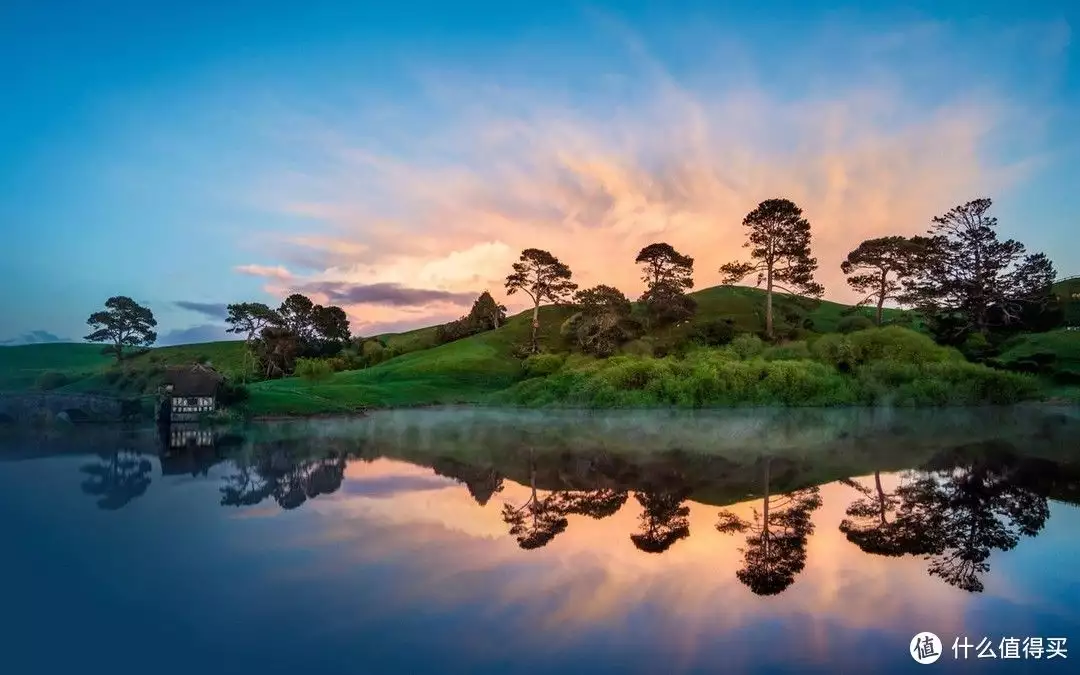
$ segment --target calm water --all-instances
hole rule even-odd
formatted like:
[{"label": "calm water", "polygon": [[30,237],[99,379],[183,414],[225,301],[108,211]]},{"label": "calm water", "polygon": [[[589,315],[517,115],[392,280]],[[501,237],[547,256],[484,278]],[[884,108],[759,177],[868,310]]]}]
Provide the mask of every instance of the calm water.
[{"label": "calm water", "polygon": [[[0,673],[254,673],[639,673],[1078,672],[1080,636],[1080,409],[916,411],[768,411],[721,414],[607,413],[521,413],[449,409],[375,414],[367,419],[267,424],[213,436],[213,446],[164,452],[155,431],[90,430],[0,437]],[[924,667],[909,656],[909,641],[920,631],[932,631],[945,643],[941,660]],[[1044,638],[1043,658],[1002,659],[1002,638]],[[1067,658],[1047,658],[1050,637],[1064,637]],[[954,638],[974,644],[967,661],[954,659]],[[998,658],[976,658],[984,637]]]}]

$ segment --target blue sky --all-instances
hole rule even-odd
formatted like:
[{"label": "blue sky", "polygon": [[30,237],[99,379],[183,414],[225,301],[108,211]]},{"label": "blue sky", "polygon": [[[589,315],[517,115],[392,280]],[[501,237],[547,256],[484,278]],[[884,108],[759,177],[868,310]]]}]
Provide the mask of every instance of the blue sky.
[{"label": "blue sky", "polygon": [[0,6],[0,72],[6,84],[0,128],[0,223],[4,230],[0,341],[82,337],[87,316],[113,294],[130,295],[155,310],[163,342],[220,337],[222,305],[243,299],[275,303],[294,289],[347,308],[356,334],[406,328],[457,317],[484,288],[501,296],[501,279],[522,247],[547,247],[570,264],[581,283],[613,283],[631,295],[640,291],[632,254],[644,244],[665,239],[697,258],[697,286],[718,284],[717,266],[740,253],[740,217],[762,199],[784,193],[802,204],[812,224],[827,297],[851,301],[837,266],[845,253],[869,235],[921,232],[931,216],[976,196],[993,196],[1002,232],[1052,256],[1062,275],[1080,273],[1080,248],[1075,245],[1080,178],[1077,12],[1066,3],[928,2],[883,10],[810,2],[765,3],[647,2],[602,3],[124,2],[8,2]]}]

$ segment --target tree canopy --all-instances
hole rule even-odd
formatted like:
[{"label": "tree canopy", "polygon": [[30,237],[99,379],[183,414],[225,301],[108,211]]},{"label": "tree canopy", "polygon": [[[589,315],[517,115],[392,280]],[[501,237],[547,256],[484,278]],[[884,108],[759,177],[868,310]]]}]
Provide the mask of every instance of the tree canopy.
[{"label": "tree canopy", "polygon": [[105,310],[92,313],[86,322],[95,330],[83,338],[89,342],[111,343],[107,349],[120,361],[124,358],[124,348],[147,347],[156,341],[157,335],[154,329],[157,323],[150,309],[142,306],[129,297],[123,296],[114,296],[105,301]]},{"label": "tree canopy", "polygon": [[522,252],[517,262],[513,263],[511,274],[507,276],[505,283],[507,295],[513,295],[520,291],[530,297],[534,304],[531,338],[531,348],[534,353],[540,350],[537,339],[539,324],[539,305],[546,300],[555,303],[565,302],[578,287],[572,280],[572,273],[569,267],[549,252],[541,249],[529,248]]},{"label": "tree canopy", "polygon": [[992,199],[980,198],[955,207],[946,213],[933,218],[928,237],[917,258],[906,291],[912,302],[929,317],[948,317],[953,333],[979,332],[985,334],[995,327],[1006,326],[1019,321],[1026,305],[1044,305],[1050,301],[1056,272],[1052,263],[1044,253],[1027,254],[1023,244],[1015,240],[999,240],[996,232],[997,218],[990,215]]},{"label": "tree canopy", "polygon": [[858,304],[874,303],[876,307],[876,324],[882,325],[884,304],[890,300],[903,300],[903,281],[909,276],[920,250],[925,249],[925,240],[921,238],[910,239],[902,236],[888,236],[865,240],[855,249],[850,252],[841,264],[841,270],[847,277],[847,282],[852,289],[866,296]]},{"label": "tree canopy", "polygon": [[766,290],[766,335],[773,338],[773,318],[772,297],[775,288],[793,295],[799,294],[817,298],[823,294],[824,288],[813,279],[818,260],[811,256],[811,227],[801,208],[788,199],[776,198],[763,201],[743,219],[743,224],[748,232],[748,240],[743,246],[750,249],[750,262],[729,262],[720,268],[724,283],[734,284],[756,272],[758,286],[764,285]]}]

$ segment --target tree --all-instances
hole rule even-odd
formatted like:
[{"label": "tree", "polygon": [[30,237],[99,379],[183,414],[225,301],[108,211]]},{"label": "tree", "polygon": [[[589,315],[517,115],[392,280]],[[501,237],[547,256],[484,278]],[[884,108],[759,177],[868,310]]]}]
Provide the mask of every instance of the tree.
[{"label": "tree", "polygon": [[693,258],[679,253],[669,244],[661,242],[648,245],[641,250],[635,259],[635,263],[642,265],[642,279],[646,284],[646,290],[641,298],[652,321],[658,324],[671,323],[691,317],[696,309],[696,303],[686,295],[686,291],[693,288]]},{"label": "tree", "polygon": [[817,260],[811,256],[811,224],[803,217],[801,208],[788,199],[770,199],[762,202],[744,218],[743,224],[749,232],[745,247],[750,249],[751,262],[730,262],[720,268],[724,283],[733,284],[756,272],[758,286],[765,285],[766,295],[766,335],[771,339],[773,335],[773,293],[775,288],[792,295],[803,295],[820,298],[824,291],[823,287],[814,281],[813,275],[817,268]]},{"label": "tree", "polygon": [[280,324],[282,320],[279,314],[263,303],[242,302],[228,305],[228,316],[225,322],[230,325],[225,332],[244,335],[245,341],[245,363],[252,350],[253,341],[263,328],[270,325]]},{"label": "tree", "polygon": [[1043,253],[1027,254],[1024,245],[1012,239],[999,241],[996,231],[997,219],[989,214],[993,202],[987,198],[980,198],[955,207],[943,215],[933,218],[928,237],[919,253],[906,293],[913,303],[928,316],[953,317],[955,331],[988,333],[993,328],[1017,322],[1025,305],[1044,305],[1050,300],[1056,272],[1050,260]]},{"label": "tree", "polygon": [[666,282],[685,291],[693,288],[693,272],[694,258],[678,253],[669,243],[652,243],[640,250],[634,262],[643,266],[643,279],[648,289],[660,283]]},{"label": "tree", "polygon": [[689,490],[684,489],[675,491],[664,490],[635,492],[635,498],[644,509],[640,517],[641,532],[631,536],[631,541],[639,550],[649,553],[663,553],[678,541],[689,536],[689,507],[684,504],[689,495]]},{"label": "tree", "polygon": [[350,342],[351,337],[349,321],[346,314],[340,307],[315,305],[312,310],[312,330],[323,351],[338,351]]},{"label": "tree", "polygon": [[865,240],[857,248],[850,252],[841,264],[841,270],[847,276],[847,283],[856,291],[867,296],[857,304],[862,305],[872,302],[876,303],[876,324],[880,326],[883,321],[883,307],[887,300],[903,300],[903,281],[910,273],[914,258],[922,247],[919,242],[920,238],[913,240],[898,235]]},{"label": "tree", "polygon": [[118,362],[123,360],[125,347],[147,347],[156,341],[157,335],[153,329],[157,324],[151,310],[140,305],[127,296],[113,296],[105,302],[105,310],[92,313],[86,322],[94,329],[90,335],[84,336],[86,341],[112,344],[107,349],[115,355]]},{"label": "tree", "polygon": [[744,566],[736,572],[736,577],[757,595],[776,595],[788,588],[805,566],[807,541],[814,528],[811,515],[822,503],[818,487],[807,488],[780,495],[770,494],[770,459],[766,458],[764,464],[762,510],[754,509],[754,522],[746,521],[730,511],[720,511],[716,528],[722,533],[747,532],[746,545],[741,551],[744,556]]},{"label": "tree", "polygon": [[640,335],[640,325],[631,316],[631,303],[618,289],[603,284],[577,292],[573,299],[580,311],[570,318],[564,326],[565,333],[571,335],[575,343],[582,351],[596,356],[605,357],[615,353],[619,345]]},{"label": "tree", "polygon": [[577,288],[577,284],[571,281],[572,273],[568,266],[560,261],[548,251],[531,248],[523,250],[518,261],[513,264],[513,272],[507,276],[505,284],[507,294],[512,295],[519,291],[527,294],[534,303],[531,333],[531,348],[534,353],[538,352],[539,306],[545,300],[555,303],[564,302]]},{"label": "tree", "polygon": [[302,343],[307,343],[314,335],[314,318],[315,306],[312,300],[301,294],[295,293],[288,296],[282,303],[277,311],[281,319],[281,325],[290,332]]},{"label": "tree", "polygon": [[481,326],[483,330],[496,329],[506,321],[506,307],[496,302],[488,291],[484,291],[477,299],[474,303],[469,315],[469,318]]},{"label": "tree", "polygon": [[263,328],[259,338],[254,344],[260,365],[267,378],[277,375],[285,376],[293,371],[296,359],[300,353],[301,347],[296,335],[284,327],[271,325]]}]

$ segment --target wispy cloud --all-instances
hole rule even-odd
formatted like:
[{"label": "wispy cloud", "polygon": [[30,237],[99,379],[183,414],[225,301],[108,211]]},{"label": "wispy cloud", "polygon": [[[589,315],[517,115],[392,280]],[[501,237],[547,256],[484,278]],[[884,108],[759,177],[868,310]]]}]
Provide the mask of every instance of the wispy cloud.
[{"label": "wispy cloud", "polygon": [[420,306],[438,302],[445,302],[465,304],[473,301],[478,294],[471,292],[455,292],[433,289],[409,288],[396,283],[352,284],[337,282],[314,282],[301,287],[301,291],[327,296],[332,303],[351,305],[366,304],[396,306]]},{"label": "wispy cloud", "polygon": [[267,266],[254,264],[238,265],[235,270],[243,274],[274,279],[281,281],[288,281],[294,277],[291,272],[282,266]]},{"label": "wispy cloud", "polygon": [[65,342],[74,342],[71,340],[62,338],[48,331],[42,330],[34,330],[17,337],[5,340],[0,340],[0,345],[9,346],[32,344],[56,343]]},{"label": "wispy cloud", "polygon": [[[864,237],[922,232],[932,216],[974,196],[998,193],[1014,183],[1037,157],[1040,118],[990,82],[970,80],[962,60],[934,60],[933,89],[913,75],[926,74],[927,55],[946,54],[956,38],[950,27],[934,24],[880,36],[852,34],[850,60],[859,70],[785,90],[753,77],[750,67],[737,78],[704,59],[696,71],[674,75],[639,41],[627,36],[628,66],[606,78],[597,66],[594,90],[578,96],[549,87],[527,88],[493,78],[444,71],[425,81],[424,104],[439,125],[415,131],[413,142],[388,150],[373,143],[366,131],[342,121],[307,121],[283,133],[315,168],[299,179],[290,171],[265,176],[266,207],[322,225],[322,232],[281,246],[276,257],[315,271],[300,278],[282,267],[244,265],[238,271],[268,278],[274,291],[308,287],[338,298],[362,327],[406,318],[396,306],[426,302],[430,314],[445,313],[468,295],[487,288],[499,295],[511,263],[524,247],[547,248],[570,265],[580,284],[610,283],[635,296],[643,289],[632,259],[642,246],[662,240],[695,257],[697,287],[718,284],[718,266],[743,254],[742,217],[762,199],[783,195],[799,202],[812,224],[820,277],[831,299],[852,300],[838,265]],[[1013,150],[1008,162],[995,153],[1003,143]],[[423,296],[425,288],[439,289],[446,296]],[[723,82],[709,76],[724,71]]]},{"label": "wispy cloud", "polygon": [[173,305],[183,309],[202,314],[211,319],[219,319],[224,320],[228,315],[227,305],[223,303],[207,303],[188,301],[175,301]]},{"label": "wispy cloud", "polygon": [[157,346],[165,346],[191,344],[237,339],[236,336],[226,332],[224,326],[209,324],[203,324],[172,330],[160,336],[157,342]]}]

